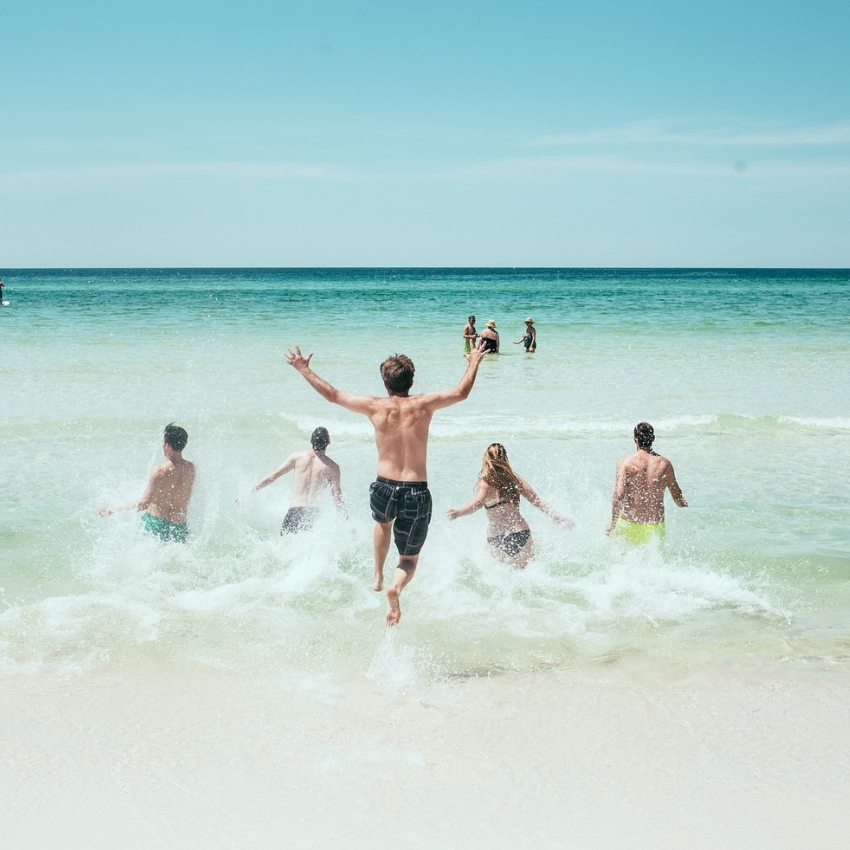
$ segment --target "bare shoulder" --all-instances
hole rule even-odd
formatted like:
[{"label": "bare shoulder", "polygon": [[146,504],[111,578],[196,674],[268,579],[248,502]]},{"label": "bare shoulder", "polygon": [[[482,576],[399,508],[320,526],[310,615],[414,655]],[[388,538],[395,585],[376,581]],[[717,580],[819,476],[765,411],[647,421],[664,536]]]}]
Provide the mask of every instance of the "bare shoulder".
[{"label": "bare shoulder", "polygon": [[440,402],[444,399],[447,391],[436,391],[410,396],[407,399],[407,409],[413,410],[418,409],[426,410],[435,405],[440,406]]},{"label": "bare shoulder", "polygon": [[665,457],[657,454],[652,456],[654,463],[656,467],[659,471],[665,472],[672,468],[672,463]]},{"label": "bare shoulder", "polygon": [[617,467],[618,471],[627,468],[634,459],[634,452],[620,457],[617,463]]}]

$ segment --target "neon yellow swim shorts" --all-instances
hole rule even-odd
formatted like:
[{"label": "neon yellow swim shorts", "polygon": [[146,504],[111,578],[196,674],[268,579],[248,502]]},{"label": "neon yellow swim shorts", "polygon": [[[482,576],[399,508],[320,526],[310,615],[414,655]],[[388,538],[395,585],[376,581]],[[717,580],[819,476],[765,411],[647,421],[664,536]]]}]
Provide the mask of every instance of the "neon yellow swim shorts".
[{"label": "neon yellow swim shorts", "polygon": [[615,528],[615,533],[631,544],[640,545],[649,543],[654,540],[661,542],[665,536],[665,527],[664,523],[634,523],[619,516]]}]

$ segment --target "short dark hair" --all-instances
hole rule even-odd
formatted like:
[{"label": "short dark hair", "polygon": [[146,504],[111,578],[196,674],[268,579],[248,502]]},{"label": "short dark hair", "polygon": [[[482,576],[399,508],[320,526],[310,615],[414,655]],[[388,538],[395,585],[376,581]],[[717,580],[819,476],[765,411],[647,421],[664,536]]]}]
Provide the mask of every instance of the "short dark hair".
[{"label": "short dark hair", "polygon": [[404,354],[397,354],[386,359],[381,365],[380,370],[385,387],[391,392],[405,392],[409,390],[413,383],[415,368],[411,359]]},{"label": "short dark hair", "polygon": [[650,448],[654,441],[654,430],[652,425],[646,422],[639,422],[634,429],[634,437],[637,443],[640,448]]},{"label": "short dark hair", "polygon": [[181,452],[185,447],[188,441],[188,434],[185,429],[173,423],[169,423],[164,430],[164,442],[177,452]]},{"label": "short dark hair", "polygon": [[310,439],[313,449],[317,451],[324,451],[330,442],[330,436],[328,430],[324,427],[320,426],[315,428]]}]

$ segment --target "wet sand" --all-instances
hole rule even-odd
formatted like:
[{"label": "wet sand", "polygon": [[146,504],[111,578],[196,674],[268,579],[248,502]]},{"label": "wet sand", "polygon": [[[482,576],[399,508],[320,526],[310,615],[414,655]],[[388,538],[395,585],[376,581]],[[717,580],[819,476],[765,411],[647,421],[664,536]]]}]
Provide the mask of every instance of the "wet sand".
[{"label": "wet sand", "polygon": [[74,679],[13,678],[0,696],[0,810],[0,846],[7,848],[234,848],[239,847],[454,848],[583,847],[592,848],[844,848],[850,823],[850,683],[842,674],[780,671],[659,675],[636,670],[554,671],[454,680],[396,689],[364,676],[342,681],[326,676],[272,680],[205,671],[125,668]]}]

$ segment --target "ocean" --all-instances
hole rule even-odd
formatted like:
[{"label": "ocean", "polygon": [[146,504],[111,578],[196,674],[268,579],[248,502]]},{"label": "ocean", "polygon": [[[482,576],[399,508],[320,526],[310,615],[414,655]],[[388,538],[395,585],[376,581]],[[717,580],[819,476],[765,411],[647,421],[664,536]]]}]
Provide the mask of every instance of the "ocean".
[{"label": "ocean", "polygon": [[[648,687],[718,693],[745,684],[836,693],[833,718],[842,731],[850,660],[850,556],[848,552],[850,425],[850,271],[836,270],[414,269],[6,270],[8,307],[0,310],[3,475],[0,482],[0,668],[5,694],[0,718],[25,724],[36,706],[74,698],[87,744],[77,750],[58,733],[32,801],[40,801],[59,760],[72,775],[83,763],[138,801],[139,787],[186,794],[194,832],[146,816],[152,846],[279,846],[284,834],[315,847],[348,835],[347,846],[398,846],[398,834],[377,831],[359,814],[371,798],[345,798],[346,782],[367,783],[389,763],[402,786],[441,768],[475,773],[444,728],[435,744],[433,716],[451,717],[475,739],[475,716],[515,717],[519,701],[541,691],[520,714],[557,724],[557,705],[580,715],[577,694],[638,694]],[[469,314],[498,323],[503,353],[484,362],[469,400],[434,415],[428,463],[435,514],[416,575],[402,596],[403,619],[393,632],[384,627],[385,597],[370,590],[372,522],[367,500],[377,458],[369,421],[323,401],[285,361],[286,348],[299,344],[317,373],[342,390],[383,395],[378,366],[387,355],[405,352],[416,364],[415,392],[451,387],[465,371],[461,334]],[[161,693],[145,710],[150,737],[163,732],[168,698],[198,682],[182,704],[215,705],[232,721],[243,750],[277,704],[297,731],[301,772],[275,774],[276,787],[319,789],[333,797],[334,827],[270,820],[246,832],[242,807],[212,838],[203,831],[219,816],[177,782],[150,779],[158,755],[130,759],[131,743],[117,732],[114,746],[148,778],[119,783],[114,752],[96,743],[104,729],[124,730],[141,693]],[[538,555],[526,571],[515,571],[487,555],[483,511],[450,523],[444,512],[470,500],[489,443],[503,442],[514,467],[554,509],[576,521],[571,532],[524,504]],[[633,449],[631,428],[642,419],[655,425],[657,451],[670,459],[690,507],[668,504],[665,545],[633,550],[606,536],[617,458]],[[98,509],[139,499],[152,466],[161,461],[161,429],[172,420],[189,430],[186,456],[198,465],[188,545],[162,544],[144,533],[134,510],[100,519]],[[307,441],[318,424],[330,430],[328,454],[340,464],[347,519],[327,505],[314,531],[285,539],[278,534],[292,485],[286,477],[257,494],[249,489]],[[665,836],[627,820],[635,843],[588,821],[573,836],[577,846],[698,846],[693,817]],[[472,821],[493,830],[492,847],[541,840],[539,817],[517,834],[471,800]],[[487,832],[437,831],[424,807],[416,846],[472,846]],[[518,772],[524,755],[492,733],[475,757],[480,772],[502,745]],[[415,736],[393,748],[378,732],[389,713],[395,726],[414,716]],[[21,803],[13,839],[43,837]],[[515,345],[530,314],[539,333],[537,354]],[[228,743],[198,743],[197,753],[233,762]],[[358,719],[356,748],[334,724]],[[765,707],[737,703],[726,713],[738,718]],[[99,847],[90,825],[79,825],[81,842]],[[8,781],[33,766],[22,754]],[[190,719],[171,745],[185,746]],[[612,785],[609,813],[624,800]],[[333,707],[345,706],[348,721],[336,720]],[[773,838],[794,837],[785,822]]]}]

